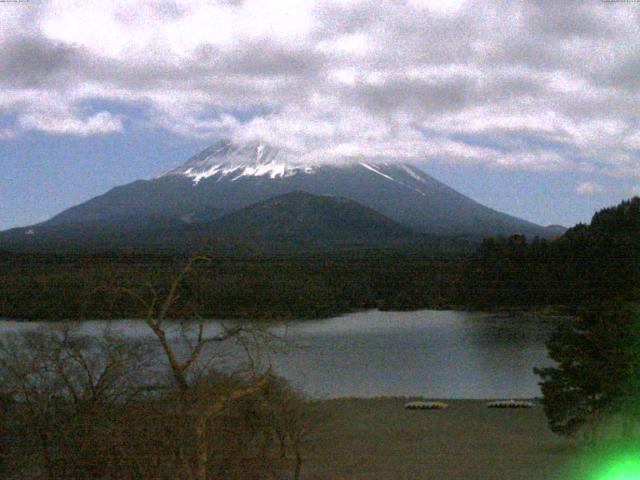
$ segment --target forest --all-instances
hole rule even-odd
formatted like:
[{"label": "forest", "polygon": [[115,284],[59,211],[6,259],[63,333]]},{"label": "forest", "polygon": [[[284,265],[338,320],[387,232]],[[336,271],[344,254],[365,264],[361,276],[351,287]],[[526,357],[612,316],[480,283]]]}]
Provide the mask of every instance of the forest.
[{"label": "forest", "polygon": [[[260,256],[203,254],[188,281],[181,286],[184,298],[204,317],[266,319],[317,318],[363,309],[401,309],[449,306],[456,298],[456,290],[464,263],[456,256],[435,254],[430,251],[355,250],[343,252]],[[184,263],[188,257],[159,254],[5,254],[0,261],[0,317],[27,319],[135,318],[139,315],[135,302],[116,293],[123,288],[136,289],[149,284],[166,290],[168,280]]]},{"label": "forest", "polygon": [[460,294],[465,303],[486,309],[522,306],[563,306],[571,308],[589,308],[611,300],[633,298],[637,293],[640,277],[640,198],[636,197],[614,207],[603,209],[594,215],[590,224],[579,224],[569,230],[561,237],[553,241],[534,239],[531,243],[521,236],[497,239],[486,239],[469,260],[460,287]]},{"label": "forest", "polygon": [[[466,250],[379,248],[302,252],[291,254],[252,254],[201,250],[195,254],[201,257],[188,281],[182,285],[184,299],[204,317],[262,319],[318,318],[364,309],[398,310],[428,308],[504,309],[553,308],[568,310],[599,304],[601,300],[633,294],[639,278],[640,267],[640,198],[636,197],[619,205],[596,212],[590,224],[578,224],[556,240],[528,239],[522,236],[485,239],[472,254]],[[136,252],[20,253],[0,251],[0,317],[23,319],[42,319],[135,318],[140,316],[134,301],[117,293],[119,289],[138,289],[150,284],[161,290],[167,288],[167,279],[181,267],[188,257],[174,254]]]}]

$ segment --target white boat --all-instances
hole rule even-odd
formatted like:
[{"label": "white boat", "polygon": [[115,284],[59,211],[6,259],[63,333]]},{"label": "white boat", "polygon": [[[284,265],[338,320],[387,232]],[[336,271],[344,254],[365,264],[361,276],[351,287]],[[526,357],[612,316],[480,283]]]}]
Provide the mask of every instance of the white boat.
[{"label": "white boat", "polygon": [[449,406],[446,403],[437,401],[412,401],[408,402],[404,405],[405,409],[416,410],[436,410],[445,409]]},{"label": "white boat", "polygon": [[508,400],[498,400],[487,403],[487,408],[532,408],[536,405],[533,402],[521,400],[516,400],[510,399]]}]

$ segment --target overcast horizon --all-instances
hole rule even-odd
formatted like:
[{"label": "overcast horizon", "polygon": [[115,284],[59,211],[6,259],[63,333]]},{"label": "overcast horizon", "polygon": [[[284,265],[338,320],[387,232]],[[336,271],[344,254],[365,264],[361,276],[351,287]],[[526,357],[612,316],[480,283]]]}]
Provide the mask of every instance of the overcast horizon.
[{"label": "overcast horizon", "polygon": [[587,222],[595,211],[640,193],[640,2],[519,0],[469,0],[283,1],[67,1],[0,3],[0,190],[0,230],[36,223],[121,184],[162,174],[222,137],[240,141],[261,140],[312,158],[368,158],[411,162],[444,183],[487,206],[543,225]]}]

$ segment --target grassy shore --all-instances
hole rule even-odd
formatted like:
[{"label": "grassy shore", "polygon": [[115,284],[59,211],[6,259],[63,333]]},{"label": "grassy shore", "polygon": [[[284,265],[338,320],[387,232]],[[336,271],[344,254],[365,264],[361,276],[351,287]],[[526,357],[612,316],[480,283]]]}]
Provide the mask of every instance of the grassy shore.
[{"label": "grassy shore", "polygon": [[323,420],[312,440],[303,471],[303,479],[421,480],[490,479],[520,479],[524,480],[563,479],[564,466],[572,461],[576,450],[573,442],[554,435],[548,428],[541,406],[530,409],[488,409],[485,401],[471,400],[447,400],[449,409],[436,411],[410,411],[403,408],[406,398],[378,398],[373,399],[339,399],[314,402]]}]

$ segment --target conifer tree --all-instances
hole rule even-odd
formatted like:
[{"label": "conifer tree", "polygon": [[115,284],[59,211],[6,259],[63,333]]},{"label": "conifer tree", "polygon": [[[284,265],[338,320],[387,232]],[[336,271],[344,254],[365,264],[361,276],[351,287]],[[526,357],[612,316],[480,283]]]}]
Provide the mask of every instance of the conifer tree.
[{"label": "conifer tree", "polygon": [[599,421],[615,416],[623,417],[627,435],[640,416],[640,310],[627,303],[618,302],[591,309],[576,320],[560,324],[547,343],[549,355],[556,363],[554,367],[534,369],[541,378],[542,401],[551,430],[562,435],[575,435],[582,427],[597,425]]}]

